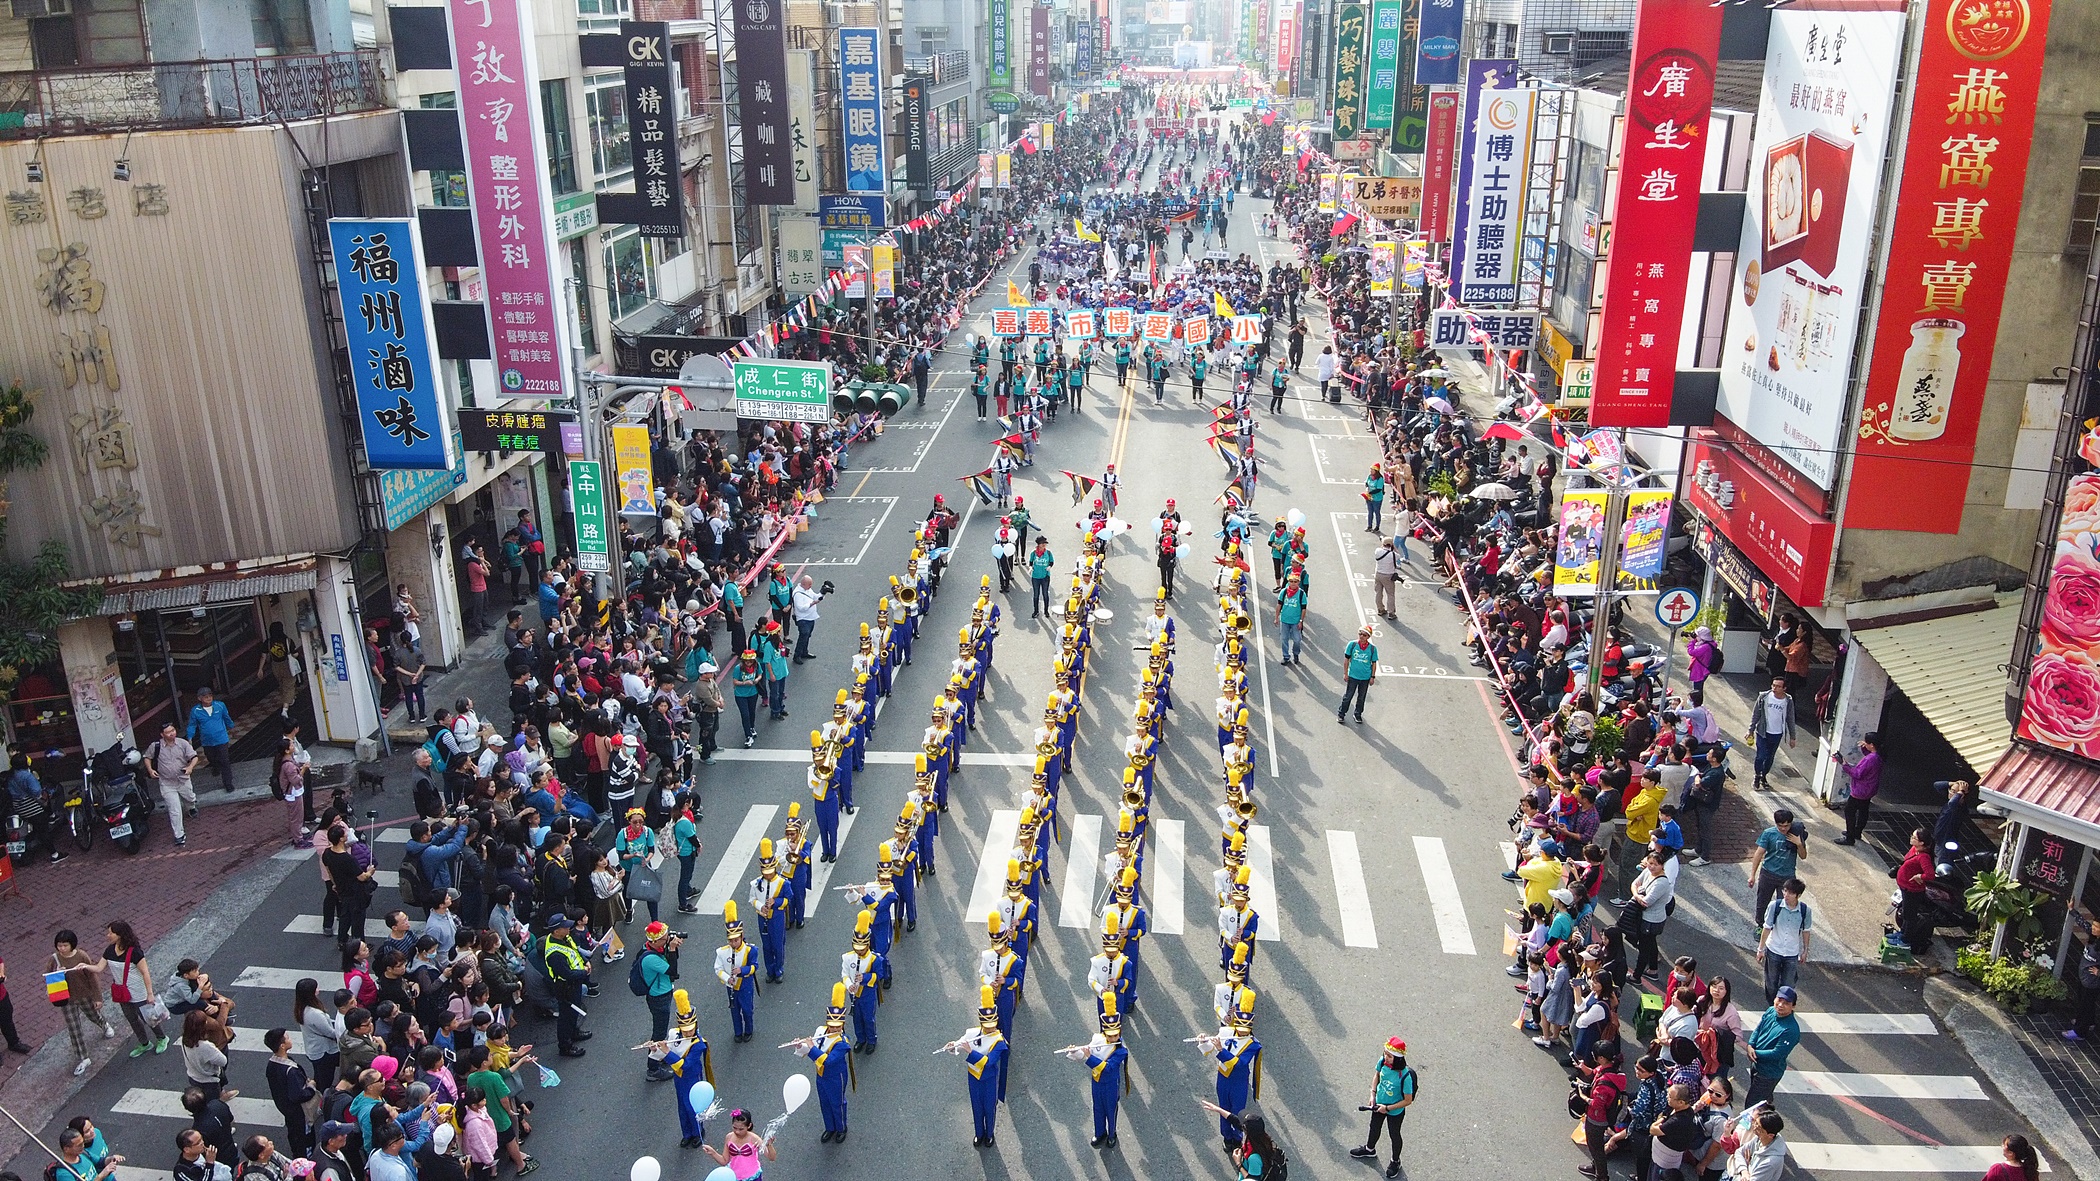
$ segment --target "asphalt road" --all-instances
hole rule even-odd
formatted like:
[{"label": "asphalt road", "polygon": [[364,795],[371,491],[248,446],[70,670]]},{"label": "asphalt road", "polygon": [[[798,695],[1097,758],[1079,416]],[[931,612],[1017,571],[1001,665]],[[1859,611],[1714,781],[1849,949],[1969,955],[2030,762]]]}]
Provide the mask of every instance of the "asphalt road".
[{"label": "asphalt road", "polygon": [[[1478,675],[1462,656],[1460,616],[1431,583],[1403,587],[1400,619],[1378,629],[1382,671],[1363,725],[1334,722],[1341,648],[1370,610],[1369,551],[1357,485],[1376,454],[1362,422],[1312,400],[1304,380],[1281,415],[1261,418],[1259,515],[1306,514],[1313,593],[1302,666],[1276,665],[1273,610],[1261,622],[1264,660],[1252,674],[1268,890],[1253,981],[1265,1055],[1260,1102],[1302,1179],[1375,1176],[1350,1158],[1379,1045],[1395,1033],[1408,1041],[1423,1091],[1408,1120],[1407,1176],[1426,1179],[1574,1172],[1562,1070],[1510,1026],[1518,1005],[1499,950],[1512,891],[1499,877],[1515,767]],[[1150,857],[1154,934],[1145,941],[1138,1011],[1126,1024],[1134,1081],[1115,1151],[1093,1150],[1083,1072],[1051,1051],[1091,1035],[1094,1009],[1084,979],[1095,928],[1061,925],[1072,846],[1104,818],[1109,832],[1140,659],[1126,648],[1157,582],[1149,551],[1126,537],[1108,560],[1107,607],[1084,697],[1076,771],[1066,780],[1064,845],[1053,855],[996,1147],[972,1149],[962,1065],[932,1050],[973,1025],[983,915],[966,915],[988,831],[1024,786],[1027,739],[1049,686],[1050,632],[1028,619],[1025,581],[1008,597],[987,708],[960,776],[939,839],[938,875],[920,886],[920,925],[891,952],[897,984],[880,1010],[880,1052],[858,1059],[850,1142],[823,1146],[814,1102],[788,1122],[770,1176],[1229,1176],[1212,1120],[1196,1104],[1213,1095],[1213,1066],[1181,1039],[1212,1029],[1211,988],[1221,977],[1208,894],[1217,856],[1218,767],[1210,724],[1209,571],[1185,562],[1175,606],[1183,638],[1153,813],[1160,834]],[[787,803],[802,799],[806,736],[846,676],[852,636],[888,583],[935,491],[970,502],[957,477],[985,466],[995,425],[974,420],[959,342],[936,362],[933,396],[862,448],[812,534],[789,553],[839,585],[815,637],[820,659],[794,671],[789,721],[763,725],[757,751],[730,750],[706,775],[701,881],[741,886],[756,870],[738,832],[778,834]],[[1930,1018],[1908,977],[1808,968],[1803,1011],[1834,1014],[1793,1060],[1842,1096],[1781,1094],[1799,1175],[1821,1177],[1861,1170],[1977,1175],[2014,1119]],[[1060,416],[1017,486],[1068,567],[1079,516],[1056,469],[1122,472],[1124,518],[1148,520],[1171,495],[1198,530],[1197,561],[1207,556],[1220,470],[1201,442],[1207,417],[1176,377],[1165,407],[1098,374],[1084,413]],[[643,1080],[644,1008],[624,988],[625,962],[601,970],[587,1058],[553,1061],[565,1081],[541,1100],[531,1150],[555,1176],[619,1177],[639,1154],[655,1154],[672,1177],[704,1177],[712,1162],[680,1147],[671,1087]],[[753,1043],[731,1045],[724,1002],[708,973],[719,917],[675,915],[695,943],[684,959],[725,1105],[776,1115],[783,1081],[808,1064],[777,1044],[818,1027],[855,910],[831,892],[789,946],[786,983],[765,988]],[[318,880],[303,871],[261,903],[209,968],[241,1004],[233,1074],[245,1131],[273,1131],[256,1032],[289,1021],[289,979],[333,967],[332,946],[317,933]],[[942,657],[902,671],[873,750],[910,753],[979,574],[991,571],[991,512],[971,508],[919,651]],[[182,1068],[174,1052],[105,1070],[79,1098],[135,1167],[170,1167]],[[906,764],[870,762],[832,884],[866,880],[910,779]],[[1751,986],[1758,974],[1744,955],[1686,931],[1671,931],[1665,945]],[[1230,247],[1276,258],[1280,243],[1255,240],[1252,218],[1267,203],[1240,199]],[[1685,870],[1690,890],[1741,888],[1735,869]],[[1166,846],[1179,821],[1182,871]],[[399,844],[384,844],[380,864],[397,865]],[[525,1031],[551,1049],[551,1027]],[[1313,355],[1326,332],[1314,314]]]}]

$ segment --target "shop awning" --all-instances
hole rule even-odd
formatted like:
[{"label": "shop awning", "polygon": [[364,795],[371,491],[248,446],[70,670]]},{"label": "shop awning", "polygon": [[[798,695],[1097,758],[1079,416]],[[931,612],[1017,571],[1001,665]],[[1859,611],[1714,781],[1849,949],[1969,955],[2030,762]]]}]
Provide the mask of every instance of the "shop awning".
[{"label": "shop awning", "polygon": [[1980,785],[1983,800],[2003,806],[2013,819],[2100,847],[2100,769],[2072,758],[2023,745],[2015,745],[1993,766]]},{"label": "shop awning", "polygon": [[228,603],[274,594],[284,594],[313,589],[317,584],[316,560],[311,557],[253,567],[212,570],[157,579],[113,584],[105,587],[105,598],[94,615],[109,616]]},{"label": "shop awning", "polygon": [[2004,714],[2004,679],[2000,671],[2010,657],[2022,596],[2017,592],[1998,596],[1990,607],[1959,614],[1877,628],[1855,623],[1852,638],[1870,653],[1901,691],[1965,761],[1979,772],[1997,762],[2010,743],[2011,727]]}]

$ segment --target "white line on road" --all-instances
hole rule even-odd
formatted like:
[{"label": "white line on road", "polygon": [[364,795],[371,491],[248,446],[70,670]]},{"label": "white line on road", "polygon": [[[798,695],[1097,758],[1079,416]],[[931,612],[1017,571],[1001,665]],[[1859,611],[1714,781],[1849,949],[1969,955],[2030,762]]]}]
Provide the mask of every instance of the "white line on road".
[{"label": "white line on road", "polygon": [[247,966],[226,987],[233,988],[258,988],[288,991],[295,990],[300,979],[311,978],[322,980],[341,973],[325,969],[297,969],[256,966]]},{"label": "white line on road", "polygon": [[1323,484],[1336,485],[1347,485],[1356,482],[1346,479],[1335,479],[1327,475],[1323,457],[1318,439],[1323,436],[1307,435],[1308,441],[1311,448],[1319,478]]},{"label": "white line on road", "polygon": [[863,561],[868,550],[885,525],[899,498],[895,497],[872,497],[834,496],[826,499],[825,503],[860,501],[881,501],[886,502],[881,514],[864,534],[861,547],[851,559],[812,559],[802,562],[803,566],[857,566]]},{"label": "white line on road", "polygon": [[1862,1013],[1797,1011],[1796,1019],[1802,1033],[1824,1035],[1899,1035],[1932,1036],[1940,1031],[1930,1015],[1913,1013]]},{"label": "white line on road", "polygon": [[1354,551],[1349,539],[1343,532],[1341,522],[1343,513],[1331,513],[1331,520],[1350,592],[1360,628],[1370,621],[1362,605],[1360,591],[1356,583],[1352,562]]},{"label": "white line on road", "polygon": [[[811,881],[804,908],[805,920],[814,916],[820,903],[828,893],[828,886],[832,875],[838,864],[837,860],[829,863],[814,861],[812,865]],[[854,813],[842,813],[839,819],[837,842],[842,856],[847,837],[858,815],[857,809]],[[818,839],[813,820],[808,830],[811,840],[815,843]]]},{"label": "white line on road", "polygon": [[1970,1076],[1855,1073],[1810,1071],[1788,1071],[1777,1088],[1780,1093],[1900,1099],[1985,1100],[1987,1096],[1977,1081]]},{"label": "white line on road", "polygon": [[1516,845],[1511,841],[1498,842],[1498,847],[1505,863],[1506,871],[1513,871],[1517,868],[1518,858]]},{"label": "white line on road", "polygon": [[410,838],[409,828],[401,827],[393,827],[381,830],[374,839],[374,843],[406,843]]},{"label": "white line on road", "polygon": [[[181,1104],[181,1091],[134,1087],[127,1090],[110,1108],[114,1113],[176,1119],[188,1121],[193,1117]],[[274,1128],[281,1127],[283,1118],[270,1099],[238,1096],[228,1102],[237,1123]]]},{"label": "white line on road", "polygon": [[[1978,1174],[2004,1159],[1999,1144],[1934,1146],[1910,1144],[1810,1143],[1788,1142],[1788,1153],[1797,1169],[1818,1173],[1846,1171]],[[2051,1171],[2046,1159],[2041,1160],[2041,1171]]]},{"label": "white line on road", "polygon": [[1248,573],[1250,601],[1247,605],[1253,621],[1256,640],[1254,653],[1262,695],[1262,711],[1265,743],[1270,756],[1272,778],[1280,778],[1280,759],[1274,729],[1274,713],[1271,701],[1268,666],[1265,648],[1265,633],[1262,618],[1262,604],[1255,564],[1250,562]]},{"label": "white line on road", "polygon": [[1245,845],[1246,863],[1250,868],[1250,903],[1260,917],[1257,933],[1258,940],[1269,941],[1280,940],[1280,912],[1277,906],[1270,828],[1265,825],[1248,825]]},{"label": "white line on road", "polygon": [[1413,841],[1442,949],[1446,954],[1477,955],[1459,888],[1450,864],[1444,840],[1435,837],[1415,836]]},{"label": "white line on road", "polygon": [[1326,830],[1326,837],[1341,920],[1344,946],[1376,948],[1378,944],[1370,898],[1365,880],[1355,832],[1343,830]]},{"label": "white line on road", "polygon": [[[300,914],[292,917],[283,929],[284,933],[310,935],[321,935],[331,933],[324,931],[321,916],[317,914]],[[420,934],[423,924],[421,920],[411,919],[411,930]]]},{"label": "white line on road", "polygon": [[1067,852],[1067,861],[1060,901],[1058,924],[1062,927],[1090,928],[1093,923],[1092,905],[1095,880],[1100,870],[1102,819],[1098,814],[1078,814],[1071,817],[1071,837]]},{"label": "white line on road", "polygon": [[1155,816],[1151,822],[1151,879],[1148,895],[1148,915],[1154,934],[1184,934],[1185,821]]},{"label": "white line on road", "polygon": [[723,911],[723,904],[738,895],[738,889],[745,871],[779,809],[777,805],[754,805],[748,809],[747,814],[724,851],[723,857],[710,877],[697,904],[698,911],[704,915],[720,915]]},{"label": "white line on road", "polygon": [[1007,863],[1017,835],[1020,813],[1013,809],[997,809],[992,812],[968,903],[962,915],[965,926],[982,927],[986,915],[997,907],[1005,883]]}]

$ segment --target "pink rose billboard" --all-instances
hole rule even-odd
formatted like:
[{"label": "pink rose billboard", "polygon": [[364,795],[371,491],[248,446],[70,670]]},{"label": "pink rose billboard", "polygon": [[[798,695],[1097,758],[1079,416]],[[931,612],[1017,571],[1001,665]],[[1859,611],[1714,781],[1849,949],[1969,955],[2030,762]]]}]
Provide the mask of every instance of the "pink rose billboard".
[{"label": "pink rose billboard", "polygon": [[2017,733],[2019,738],[2061,749],[2082,757],[2100,760],[2100,473],[2075,476],[2068,485],[2033,657],[2030,664]]}]

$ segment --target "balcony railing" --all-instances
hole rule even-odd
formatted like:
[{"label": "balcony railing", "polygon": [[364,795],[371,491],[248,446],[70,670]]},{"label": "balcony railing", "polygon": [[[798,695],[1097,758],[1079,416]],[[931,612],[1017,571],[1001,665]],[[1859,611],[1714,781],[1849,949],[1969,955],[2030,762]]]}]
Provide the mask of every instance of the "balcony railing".
[{"label": "balcony railing", "polygon": [[970,69],[970,54],[965,51],[952,51],[939,54],[919,57],[906,57],[905,62],[906,72],[927,75],[937,84],[943,84],[968,78]]},{"label": "balcony railing", "polygon": [[174,62],[0,73],[0,139],[133,130],[198,128],[301,120],[380,109],[388,106],[380,50],[366,49],[343,53]]}]

